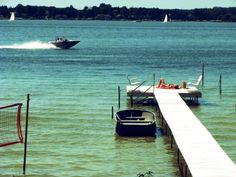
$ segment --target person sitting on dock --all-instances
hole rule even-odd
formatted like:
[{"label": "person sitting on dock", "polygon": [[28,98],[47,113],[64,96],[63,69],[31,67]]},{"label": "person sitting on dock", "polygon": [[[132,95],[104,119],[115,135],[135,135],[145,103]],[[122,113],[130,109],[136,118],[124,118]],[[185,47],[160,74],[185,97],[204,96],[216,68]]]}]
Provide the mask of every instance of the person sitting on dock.
[{"label": "person sitting on dock", "polygon": [[162,78],[161,78],[157,87],[159,88],[166,85],[165,82],[166,81]]},{"label": "person sitting on dock", "polygon": [[156,86],[157,88],[166,89],[179,89],[179,86],[176,84],[166,84],[164,79],[162,78],[161,78],[158,85]]},{"label": "person sitting on dock", "polygon": [[182,86],[181,84],[180,88],[185,89],[187,88],[187,84],[186,81],[182,81]]}]

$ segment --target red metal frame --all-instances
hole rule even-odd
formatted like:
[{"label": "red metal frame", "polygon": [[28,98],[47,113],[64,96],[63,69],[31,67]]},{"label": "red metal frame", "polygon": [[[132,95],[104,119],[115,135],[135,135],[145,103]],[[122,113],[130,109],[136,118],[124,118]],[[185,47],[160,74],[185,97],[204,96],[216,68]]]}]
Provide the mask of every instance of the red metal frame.
[{"label": "red metal frame", "polygon": [[0,147],[2,147],[15,144],[19,143],[23,143],[23,139],[21,127],[21,113],[22,103],[18,103],[10,105],[0,107],[0,109],[4,109],[13,107],[18,106],[18,108],[16,122],[17,130],[19,139],[20,140],[11,142],[0,144]]}]

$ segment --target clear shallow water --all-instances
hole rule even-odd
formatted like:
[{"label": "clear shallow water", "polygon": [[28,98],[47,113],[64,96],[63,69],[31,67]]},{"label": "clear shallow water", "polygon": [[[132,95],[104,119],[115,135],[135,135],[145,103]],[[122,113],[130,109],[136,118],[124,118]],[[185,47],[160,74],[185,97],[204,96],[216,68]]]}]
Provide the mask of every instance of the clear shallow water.
[{"label": "clear shallow water", "polygon": [[[196,79],[201,72],[201,63],[205,63],[205,84],[200,106],[191,108],[193,111],[213,135],[232,160],[236,163],[236,71],[236,38],[236,23],[191,23],[185,22],[164,24],[156,22],[135,23],[131,22],[77,21],[16,21],[12,23],[7,21],[0,21],[0,71],[1,99],[1,105],[18,102],[25,102],[26,94],[31,93],[27,176],[135,176],[139,173],[151,171],[157,176],[166,176],[171,177],[178,176],[178,169],[175,163],[175,152],[171,150],[168,141],[165,137],[149,138],[122,138],[115,136],[114,131],[115,124],[111,117],[111,105],[117,106],[117,86],[120,85],[122,89],[122,108],[126,108],[126,98],[125,87],[127,83],[126,74],[133,74],[141,79],[145,79],[155,73],[157,79],[164,77],[167,82],[181,83],[182,80]],[[19,144],[0,149],[0,176],[18,175],[22,173],[22,152],[23,146]],[[57,50],[45,42],[55,39],[55,36],[65,36],[72,39],[80,39],[80,43],[70,50]],[[218,90],[218,82],[220,73],[223,78],[223,94],[219,97]]]}]

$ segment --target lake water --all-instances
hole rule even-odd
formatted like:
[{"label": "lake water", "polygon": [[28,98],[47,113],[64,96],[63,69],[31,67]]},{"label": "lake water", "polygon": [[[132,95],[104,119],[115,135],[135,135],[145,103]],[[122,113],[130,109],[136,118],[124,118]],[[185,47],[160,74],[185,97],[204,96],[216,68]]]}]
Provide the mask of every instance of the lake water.
[{"label": "lake water", "polygon": [[[58,176],[101,177],[115,176],[134,177],[140,173],[153,172],[154,176],[167,177],[179,176],[179,172],[176,162],[175,150],[171,150],[168,138],[161,136],[154,138],[124,138],[116,136],[114,131],[115,123],[111,118],[111,106],[117,107],[117,87],[121,85],[122,93],[121,106],[123,110],[127,107],[125,87],[127,83],[126,74],[137,76],[142,81],[155,74],[157,82],[161,76],[169,83],[180,83],[184,80],[197,79],[201,72],[201,64],[205,63],[205,83],[202,89],[203,97],[200,101],[200,106],[190,108],[212,134],[217,141],[232,160],[236,163],[236,40],[236,23],[182,22],[175,22],[164,24],[160,22],[148,22],[136,23],[125,21],[26,21],[22,20],[11,22],[1,20],[0,25],[0,90],[1,106],[23,101],[25,110],[26,94],[31,93],[30,106],[29,133],[28,142],[27,176],[38,177],[43,176],[60,177]],[[0,176],[22,175],[23,144],[0,148]],[[63,36],[73,39],[80,39],[80,43],[69,50],[59,50],[46,43],[57,36]],[[222,74],[222,95],[218,95],[218,82],[220,74]],[[161,126],[159,120],[157,126]]]}]

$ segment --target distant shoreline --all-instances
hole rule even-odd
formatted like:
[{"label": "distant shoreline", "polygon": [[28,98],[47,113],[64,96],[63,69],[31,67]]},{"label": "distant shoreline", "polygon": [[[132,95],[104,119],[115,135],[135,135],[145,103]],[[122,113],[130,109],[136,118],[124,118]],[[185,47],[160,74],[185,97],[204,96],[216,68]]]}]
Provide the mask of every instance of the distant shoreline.
[{"label": "distant shoreline", "polygon": [[[117,22],[121,21],[120,22],[124,21],[122,22],[132,22],[136,23],[151,22],[156,22],[163,23],[163,21],[150,20],[146,20],[138,21],[137,22],[134,20],[128,20],[124,19],[120,20],[106,20],[92,19],[30,19],[16,18],[16,20],[23,21],[23,20],[42,21],[54,21],[52,20],[59,21],[105,21],[110,22],[108,21],[113,22],[111,21],[115,22],[117,21]],[[170,21],[174,23],[177,22],[181,23],[182,22],[200,22],[204,23],[204,22],[221,23],[234,23],[236,22],[226,21],[219,21],[215,20],[205,21],[207,20],[201,21],[183,21],[177,20],[179,21],[175,20],[177,21]],[[8,18],[0,18],[0,21],[4,21],[8,20]]]},{"label": "distant shoreline", "polygon": [[123,21],[121,20],[130,21],[135,21],[139,22],[144,21],[163,21],[165,15],[168,14],[169,18],[173,21],[200,21],[223,22],[236,22],[236,7],[231,7],[227,8],[219,7],[199,9],[193,9],[189,10],[181,9],[170,9],[148,8],[137,8],[133,7],[129,8],[125,7],[112,7],[111,5],[102,3],[99,7],[94,6],[89,8],[90,7],[85,7],[81,10],[76,9],[72,6],[64,8],[60,8],[43,6],[32,6],[28,5],[24,6],[19,3],[15,8],[4,6],[0,6],[0,19],[9,19],[11,11],[15,13],[17,19],[32,20],[106,20]]}]

